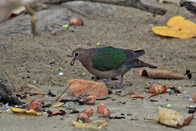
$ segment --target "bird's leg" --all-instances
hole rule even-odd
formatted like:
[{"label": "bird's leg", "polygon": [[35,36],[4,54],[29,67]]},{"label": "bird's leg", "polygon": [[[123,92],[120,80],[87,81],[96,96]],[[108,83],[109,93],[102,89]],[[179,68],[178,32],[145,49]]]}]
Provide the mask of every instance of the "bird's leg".
[{"label": "bird's leg", "polygon": [[34,36],[37,36],[38,34],[36,30],[36,26],[37,18],[35,16],[35,11],[30,5],[26,5],[28,6],[25,6],[28,13],[30,14],[31,18],[31,25],[32,31],[31,31]]},{"label": "bird's leg", "polygon": [[103,82],[106,84],[112,79],[110,78],[109,78],[105,81]]},{"label": "bird's leg", "polygon": [[123,88],[124,84],[124,76],[125,75],[121,74],[121,83],[120,88]]}]

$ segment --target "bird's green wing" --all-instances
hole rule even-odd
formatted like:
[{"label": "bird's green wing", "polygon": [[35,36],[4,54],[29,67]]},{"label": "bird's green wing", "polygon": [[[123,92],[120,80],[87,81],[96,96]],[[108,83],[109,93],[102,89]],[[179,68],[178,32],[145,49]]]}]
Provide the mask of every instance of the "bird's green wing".
[{"label": "bird's green wing", "polygon": [[92,59],[93,67],[98,70],[103,71],[107,71],[113,69],[115,69],[119,67],[127,60],[127,56],[125,50],[111,47],[104,47],[106,48],[101,48],[96,50],[93,54]]}]

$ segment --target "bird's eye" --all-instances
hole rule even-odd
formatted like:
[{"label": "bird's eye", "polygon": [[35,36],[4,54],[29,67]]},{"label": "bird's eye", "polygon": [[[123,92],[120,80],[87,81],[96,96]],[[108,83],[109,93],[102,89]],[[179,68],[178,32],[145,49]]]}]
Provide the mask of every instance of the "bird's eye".
[{"label": "bird's eye", "polygon": [[78,56],[80,54],[76,52],[76,53],[73,54],[76,56]]}]

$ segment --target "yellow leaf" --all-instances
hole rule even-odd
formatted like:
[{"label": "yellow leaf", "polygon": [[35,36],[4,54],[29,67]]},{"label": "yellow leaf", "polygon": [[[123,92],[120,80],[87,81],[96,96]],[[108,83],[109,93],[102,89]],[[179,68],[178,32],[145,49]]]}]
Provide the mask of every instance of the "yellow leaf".
[{"label": "yellow leaf", "polygon": [[55,108],[58,107],[63,106],[61,105],[65,105],[65,104],[61,102],[57,102],[51,105],[51,106]]},{"label": "yellow leaf", "polygon": [[180,128],[184,126],[188,126],[190,124],[194,117],[194,114],[193,114],[187,118],[185,119],[183,118],[181,114],[174,110],[160,107],[158,107],[159,114],[159,118],[157,121],[156,119],[144,118],[146,120],[152,120],[159,123],[166,125],[171,127]]},{"label": "yellow leaf", "polygon": [[175,111],[170,109],[159,107],[158,106],[159,114],[159,122],[166,125],[174,127],[178,127],[179,125],[183,125],[184,119],[182,116],[182,115]]},{"label": "yellow leaf", "polygon": [[27,110],[20,108],[18,108],[10,107],[10,110],[15,113],[23,112]]},{"label": "yellow leaf", "polygon": [[185,19],[184,17],[180,16],[175,16],[168,20],[167,25],[168,26],[160,26],[152,27],[152,30],[153,32],[162,36],[174,37],[179,38],[185,39],[189,38],[196,37],[196,23],[193,22]]},{"label": "yellow leaf", "polygon": [[42,114],[35,111],[31,109],[26,111],[24,111],[28,114],[37,115],[38,116],[42,115]]},{"label": "yellow leaf", "polygon": [[93,129],[101,129],[107,125],[107,122],[104,120],[97,120],[92,122],[98,124],[96,125],[92,125],[83,123],[75,122],[77,121],[72,121],[72,125],[73,124],[75,128],[80,128]]},{"label": "yellow leaf", "polygon": [[29,110],[24,109],[20,108],[18,108],[10,107],[10,110],[15,113],[20,113],[25,114],[29,115],[27,114],[31,115],[35,115],[39,116],[42,115],[42,114],[35,111],[31,109]]}]

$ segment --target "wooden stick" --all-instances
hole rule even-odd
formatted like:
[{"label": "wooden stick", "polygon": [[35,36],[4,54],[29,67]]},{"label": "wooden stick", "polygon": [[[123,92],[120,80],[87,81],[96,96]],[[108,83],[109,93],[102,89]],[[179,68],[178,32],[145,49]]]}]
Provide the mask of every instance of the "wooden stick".
[{"label": "wooden stick", "polygon": [[63,93],[55,100],[58,101],[61,96],[67,91],[71,84],[63,91]]},{"label": "wooden stick", "polygon": [[113,5],[117,5],[122,6],[131,7],[146,11],[156,15],[164,15],[166,12],[166,10],[158,7],[153,6],[149,4],[147,4],[143,2],[145,0],[44,0],[45,3],[50,4],[59,4],[67,2],[76,1],[83,1],[94,2],[108,4]]}]

